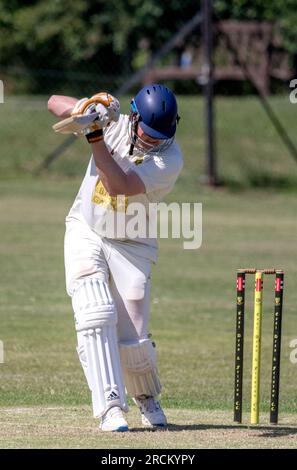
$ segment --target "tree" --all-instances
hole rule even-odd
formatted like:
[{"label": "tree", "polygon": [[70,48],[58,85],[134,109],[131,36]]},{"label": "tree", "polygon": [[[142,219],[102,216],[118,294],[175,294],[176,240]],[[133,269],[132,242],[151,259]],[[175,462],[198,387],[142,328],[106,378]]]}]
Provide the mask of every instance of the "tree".
[{"label": "tree", "polygon": [[[2,0],[0,4],[0,67],[18,68],[23,71],[23,76],[28,78],[28,91],[41,91],[55,79],[55,86],[60,79],[61,83],[68,79],[88,83],[92,78],[110,83],[111,78],[119,79],[132,73],[134,68],[140,65],[141,61],[137,56],[139,45],[146,41],[153,53],[198,11],[201,2],[190,0],[171,0],[163,2],[159,0],[111,0],[107,2],[102,0]],[[217,19],[260,20],[279,21],[283,32],[286,48],[292,52],[296,52],[297,16],[294,0],[214,0],[214,8]]]}]

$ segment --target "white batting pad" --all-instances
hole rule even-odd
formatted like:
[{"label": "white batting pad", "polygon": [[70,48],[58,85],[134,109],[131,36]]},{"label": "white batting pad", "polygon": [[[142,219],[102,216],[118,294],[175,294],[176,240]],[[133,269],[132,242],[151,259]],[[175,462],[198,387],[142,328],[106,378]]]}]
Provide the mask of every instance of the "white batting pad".
[{"label": "white batting pad", "polygon": [[105,326],[105,327],[84,331],[84,342],[88,372],[92,393],[93,413],[95,417],[100,417],[111,407],[116,405],[121,407],[124,411],[128,411],[128,407],[125,400],[125,393],[122,379],[115,326]]},{"label": "white batting pad", "polygon": [[74,284],[72,299],[72,303],[75,316],[75,326],[77,331],[81,331],[106,325],[116,325],[117,321],[117,315],[114,303],[110,293],[109,287],[106,282],[96,278],[82,278]]},{"label": "white batting pad", "polygon": [[130,396],[134,397],[138,397],[143,395],[156,397],[161,391],[161,385],[158,374],[155,349],[149,339],[144,339],[136,343],[130,344],[120,343],[120,352],[121,362],[123,370],[126,389]]},{"label": "white batting pad", "polygon": [[90,379],[88,375],[88,371],[86,358],[84,345],[84,341],[83,332],[78,332],[77,334],[78,344],[77,348],[76,348],[78,356],[84,372],[90,391],[92,390],[92,387]]},{"label": "white batting pad", "polygon": [[86,375],[89,386],[92,392],[92,400],[94,417],[101,417],[107,410],[113,406],[120,406],[124,411],[128,411],[125,394],[121,368],[116,327],[117,317],[114,304],[109,291],[107,283],[101,280],[93,278],[87,278],[79,281],[75,287],[72,299],[75,316],[77,333],[79,346],[78,351],[80,359]]}]

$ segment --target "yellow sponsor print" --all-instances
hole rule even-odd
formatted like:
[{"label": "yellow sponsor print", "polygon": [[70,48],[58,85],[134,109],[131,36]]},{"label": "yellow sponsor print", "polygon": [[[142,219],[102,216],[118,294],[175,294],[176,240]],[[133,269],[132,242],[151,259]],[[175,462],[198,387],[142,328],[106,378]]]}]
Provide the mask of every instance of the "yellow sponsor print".
[{"label": "yellow sponsor print", "polygon": [[106,189],[99,178],[94,189],[92,197],[92,202],[110,210],[121,212],[126,212],[128,204],[128,197],[123,195],[119,196],[111,196]]},{"label": "yellow sponsor print", "polygon": [[137,157],[134,162],[135,165],[138,165],[142,163],[144,159],[144,156],[140,156],[142,157]]}]

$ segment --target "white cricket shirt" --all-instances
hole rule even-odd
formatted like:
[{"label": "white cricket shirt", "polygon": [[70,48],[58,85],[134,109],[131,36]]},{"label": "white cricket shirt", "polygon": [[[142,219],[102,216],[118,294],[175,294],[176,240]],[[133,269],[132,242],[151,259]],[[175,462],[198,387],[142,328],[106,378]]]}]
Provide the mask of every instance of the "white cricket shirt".
[{"label": "white cricket shirt", "polygon": [[[183,166],[183,158],[179,147],[175,141],[165,150],[155,154],[151,152],[146,154],[134,148],[133,155],[129,155],[130,146],[129,135],[129,116],[121,114],[117,123],[113,122],[104,132],[104,140],[107,147],[112,156],[125,173],[132,169],[141,179],[146,187],[146,193],[128,197],[124,196],[120,200],[110,196],[103,185],[97,172],[93,156],[92,155],[84,178],[78,193],[66,219],[67,222],[76,219],[87,223],[91,229],[101,236],[131,245],[131,249],[137,245],[137,249],[143,248],[143,256],[155,261],[157,256],[157,242],[155,237],[150,237],[147,232],[141,237],[132,238],[126,235],[124,226],[136,215],[127,214],[132,203],[139,203],[143,206],[147,219],[149,212],[149,203],[159,203],[166,194],[170,192]],[[106,226],[104,222],[107,216],[115,220],[114,227],[121,228],[110,233],[109,229],[106,233]]]}]

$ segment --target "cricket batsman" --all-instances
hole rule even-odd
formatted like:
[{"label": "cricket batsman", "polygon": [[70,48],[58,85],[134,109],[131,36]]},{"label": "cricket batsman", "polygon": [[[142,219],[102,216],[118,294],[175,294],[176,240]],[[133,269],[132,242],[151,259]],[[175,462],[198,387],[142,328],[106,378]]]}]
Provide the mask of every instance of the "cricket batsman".
[{"label": "cricket batsman", "polygon": [[[149,216],[149,204],[159,202],[172,188],[182,168],[183,161],[181,152],[175,140],[176,127],[179,119],[176,100],[171,90],[159,83],[143,87],[132,100],[130,115],[120,114],[120,102],[109,93],[101,92],[89,98],[78,99],[66,96],[52,95],[48,102],[48,110],[61,119],[54,127],[56,132],[85,136],[90,145],[92,154],[82,184],[66,219],[65,254],[66,288],[72,300],[77,338],[77,352],[91,392],[94,417],[100,418],[100,430],[105,431],[128,431],[128,425],[123,413],[128,411],[126,392],[140,409],[142,424],[147,427],[164,427],[168,423],[158,400],[161,388],[156,359],[156,352],[148,331],[151,277],[151,263],[157,262],[157,240],[146,232],[139,236],[133,237],[125,233],[125,227],[132,218],[127,212],[130,204],[137,202],[143,207],[146,221]],[[119,212],[123,216],[118,223],[112,224],[113,231],[106,228]]]}]

